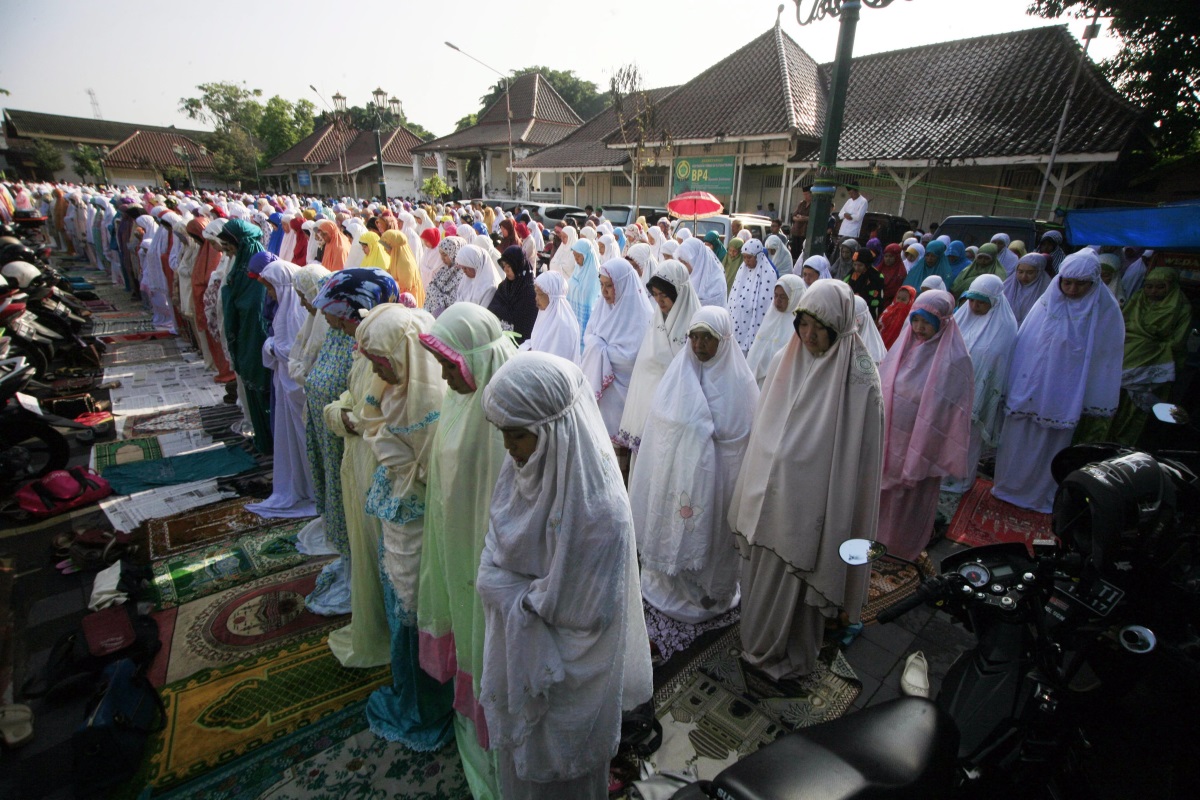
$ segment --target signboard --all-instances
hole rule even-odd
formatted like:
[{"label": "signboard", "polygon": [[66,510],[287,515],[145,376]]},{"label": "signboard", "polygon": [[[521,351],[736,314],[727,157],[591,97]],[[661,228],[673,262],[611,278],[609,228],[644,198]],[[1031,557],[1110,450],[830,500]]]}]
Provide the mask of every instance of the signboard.
[{"label": "signboard", "polygon": [[309,170],[303,169],[297,170],[297,182],[299,187],[304,188],[310,188],[312,184],[311,174]]},{"label": "signboard", "polygon": [[677,157],[673,159],[672,176],[672,194],[677,195],[683,192],[696,190],[709,192],[718,195],[732,195],[734,186],[735,156],[709,156]]}]

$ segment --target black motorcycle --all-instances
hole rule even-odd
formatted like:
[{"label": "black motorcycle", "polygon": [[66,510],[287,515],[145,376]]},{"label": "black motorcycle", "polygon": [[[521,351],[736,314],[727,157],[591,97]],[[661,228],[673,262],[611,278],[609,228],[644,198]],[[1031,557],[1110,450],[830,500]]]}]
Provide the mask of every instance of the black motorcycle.
[{"label": "black motorcycle", "polygon": [[[1054,507],[1055,539],[1036,542],[1031,552],[1021,543],[973,547],[942,560],[940,575],[923,583],[914,594],[879,613],[878,622],[886,623],[926,602],[941,608],[974,633],[978,642],[950,668],[936,701],[907,696],[780,738],[707,781],[689,785],[675,794],[676,800],[826,800],[971,797],[975,798],[1092,797],[1083,763],[1089,744],[1085,728],[1097,708],[1130,688],[1153,658],[1167,654],[1198,678],[1195,640],[1200,583],[1193,571],[1199,483],[1196,453],[1149,455],[1108,446],[1064,450],[1054,465],[1060,484]],[[843,546],[843,559],[852,564],[866,563],[886,552],[879,543],[855,539]]]}]

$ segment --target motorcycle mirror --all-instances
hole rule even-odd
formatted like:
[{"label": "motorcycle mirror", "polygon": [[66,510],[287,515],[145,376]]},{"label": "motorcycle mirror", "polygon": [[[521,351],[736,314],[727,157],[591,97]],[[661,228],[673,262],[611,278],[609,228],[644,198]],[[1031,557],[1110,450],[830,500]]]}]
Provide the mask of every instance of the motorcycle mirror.
[{"label": "motorcycle mirror", "polygon": [[1124,649],[1132,653],[1139,654],[1149,653],[1156,648],[1157,640],[1152,630],[1140,625],[1129,625],[1120,630],[1118,636],[1119,642]]},{"label": "motorcycle mirror", "polygon": [[1182,421],[1176,417],[1174,413],[1178,410],[1173,404],[1167,403],[1158,403],[1153,405],[1152,410],[1156,418],[1163,422],[1171,424],[1178,424]]},{"label": "motorcycle mirror", "polygon": [[886,547],[881,542],[864,539],[849,539],[841,544],[839,548],[839,555],[844,562],[850,565],[859,565],[872,562],[885,555],[887,551]]}]

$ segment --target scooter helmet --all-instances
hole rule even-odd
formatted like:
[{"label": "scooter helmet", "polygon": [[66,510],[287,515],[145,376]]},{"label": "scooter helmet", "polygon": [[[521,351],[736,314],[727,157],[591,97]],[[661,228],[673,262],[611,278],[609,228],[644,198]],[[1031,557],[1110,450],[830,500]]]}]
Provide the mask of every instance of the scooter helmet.
[{"label": "scooter helmet", "polygon": [[0,272],[10,285],[22,289],[29,289],[42,275],[41,271],[33,265],[23,261],[12,261],[0,267]]},{"label": "scooter helmet", "polygon": [[34,263],[38,257],[36,252],[27,246],[22,244],[8,244],[4,245],[0,245],[0,265],[6,264],[15,261],[22,261],[30,263]]}]

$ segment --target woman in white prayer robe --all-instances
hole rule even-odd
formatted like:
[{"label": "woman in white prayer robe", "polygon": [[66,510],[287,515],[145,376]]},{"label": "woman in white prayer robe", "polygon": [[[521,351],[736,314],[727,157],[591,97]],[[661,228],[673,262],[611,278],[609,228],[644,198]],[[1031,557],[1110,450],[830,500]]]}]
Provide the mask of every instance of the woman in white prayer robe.
[{"label": "woman in white prayer robe", "polygon": [[641,579],[642,596],[648,604],[677,621],[696,625],[724,613],[737,604],[740,560],[728,521],[728,508],[746,449],[759,393],[758,386],[734,338],[732,318],[725,309],[703,306],[692,317],[688,334],[690,341],[675,357],[659,385],[644,432],[640,454],[629,485],[642,568]]},{"label": "woman in white prayer robe", "polygon": [[618,465],[590,385],[578,366],[544,352],[518,355],[500,368],[484,390],[483,405],[487,419],[501,431],[510,457],[505,460],[492,498],[489,525],[476,583],[487,616],[481,692],[492,747],[497,754],[500,789],[504,800],[605,800],[608,796],[609,764],[619,745],[622,713],[647,701],[653,692],[649,645],[641,603],[633,521]]}]

